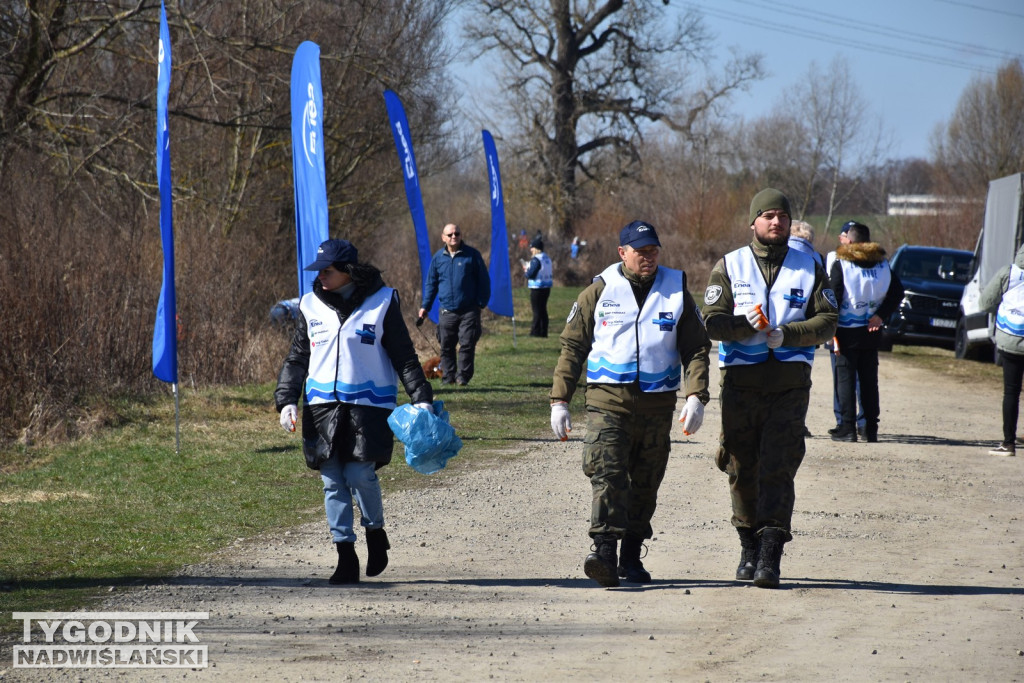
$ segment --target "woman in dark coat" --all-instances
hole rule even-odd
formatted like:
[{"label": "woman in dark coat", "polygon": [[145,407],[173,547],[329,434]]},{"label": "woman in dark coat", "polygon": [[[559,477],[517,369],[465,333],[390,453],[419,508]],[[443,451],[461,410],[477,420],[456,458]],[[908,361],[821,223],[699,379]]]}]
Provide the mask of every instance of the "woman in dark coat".
[{"label": "woman in dark coat", "polygon": [[398,292],[386,286],[377,267],[358,263],[356,248],[345,240],[332,239],[320,244],[317,259],[304,270],[319,271],[311,292],[302,297],[291,347],[280,373],[274,399],[283,429],[294,432],[299,398],[304,397],[302,427],[303,450],[308,467],[319,470],[323,481],[327,521],[338,553],[338,565],[329,582],[335,584],[359,582],[359,561],[355,551],[353,497],[359,505],[368,548],[367,577],[381,574],[388,562],[389,542],[385,531],[381,490],[376,470],[390,462],[394,440],[387,419],[397,403],[397,386],[399,379],[415,406],[432,411],[433,391],[425,377],[401,313]]}]

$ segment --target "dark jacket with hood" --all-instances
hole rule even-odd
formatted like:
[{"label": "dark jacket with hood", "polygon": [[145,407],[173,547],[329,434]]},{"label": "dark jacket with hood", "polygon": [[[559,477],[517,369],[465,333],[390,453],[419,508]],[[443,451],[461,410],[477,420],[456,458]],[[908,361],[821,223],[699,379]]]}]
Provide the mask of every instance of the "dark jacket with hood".
[{"label": "dark jacket with hood", "polygon": [[[836,250],[836,258],[832,265],[829,275],[831,286],[841,307],[845,291],[844,275],[841,261],[847,261],[862,268],[871,268],[886,260],[886,252],[879,244],[872,242],[858,242],[840,245]],[[878,349],[883,339],[882,330],[869,331],[867,326],[859,327],[838,327],[835,335],[841,355],[843,349]],[[883,321],[888,320],[897,310],[904,296],[904,288],[896,273],[890,269],[891,281],[887,292],[876,313]]]},{"label": "dark jacket with hood", "polygon": [[[375,462],[378,469],[390,462],[394,443],[393,434],[387,422],[391,409],[338,402],[303,405],[302,426],[303,447],[308,467],[315,469],[334,452],[345,462]],[[433,399],[432,387],[426,379],[402,315],[397,289],[384,319],[381,343],[413,403],[431,403]],[[297,404],[303,393],[310,357],[310,348],[305,317],[299,312],[290,349],[280,373],[274,397],[278,413],[287,405]],[[318,278],[313,282],[313,294],[335,311],[342,323],[372,294],[385,285],[378,272],[365,283],[357,284],[354,293],[347,299],[335,292],[324,291]]]}]

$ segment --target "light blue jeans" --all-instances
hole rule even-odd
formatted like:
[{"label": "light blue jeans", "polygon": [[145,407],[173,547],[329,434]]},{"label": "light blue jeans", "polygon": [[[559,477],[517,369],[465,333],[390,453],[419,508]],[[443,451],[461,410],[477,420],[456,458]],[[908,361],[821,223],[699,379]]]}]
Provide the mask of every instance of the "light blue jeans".
[{"label": "light blue jeans", "polygon": [[361,513],[361,525],[367,529],[383,528],[384,522],[382,496],[379,479],[375,471],[375,462],[353,462],[341,463],[339,457],[331,457],[320,466],[320,472],[324,487],[324,501],[327,521],[334,542],[354,542],[356,538],[353,526],[354,521],[353,498],[359,506]]}]

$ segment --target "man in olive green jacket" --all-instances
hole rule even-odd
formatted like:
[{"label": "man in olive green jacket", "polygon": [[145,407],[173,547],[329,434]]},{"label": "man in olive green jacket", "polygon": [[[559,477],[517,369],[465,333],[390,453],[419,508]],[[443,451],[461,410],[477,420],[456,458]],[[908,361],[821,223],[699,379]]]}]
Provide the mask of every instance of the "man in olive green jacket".
[{"label": "man in olive green jacket", "polygon": [[[635,220],[620,231],[619,261],[605,269],[577,298],[560,338],[561,350],[550,393],[552,430],[563,441],[572,427],[568,405],[585,370],[587,381],[586,402],[588,418],[582,469],[590,479],[593,495],[590,533],[596,550],[585,559],[584,572],[602,586],[619,586],[619,577],[634,583],[648,583],[651,578],[639,558],[644,540],[652,537],[651,521],[669,456],[673,411],[680,388],[686,400],[680,417],[685,435],[695,433],[703,420],[703,408],[708,399],[710,343],[695,302],[687,291],[685,272],[658,266],[660,243],[653,225]],[[622,539],[621,560],[617,567],[617,540]]]},{"label": "man in olive green jacket", "polygon": [[722,433],[716,463],[729,477],[733,513],[732,523],[738,530],[743,551],[736,577],[762,587],[778,587],[782,545],[792,539],[790,528],[795,497],[794,479],[805,452],[804,435],[815,346],[833,337],[838,317],[836,301],[823,268],[808,255],[788,246],[791,219],[788,199],[776,189],[760,191],[750,204],[749,219],[754,236],[750,244],[726,255],[714,266],[705,295],[704,317],[709,336],[720,341]]}]

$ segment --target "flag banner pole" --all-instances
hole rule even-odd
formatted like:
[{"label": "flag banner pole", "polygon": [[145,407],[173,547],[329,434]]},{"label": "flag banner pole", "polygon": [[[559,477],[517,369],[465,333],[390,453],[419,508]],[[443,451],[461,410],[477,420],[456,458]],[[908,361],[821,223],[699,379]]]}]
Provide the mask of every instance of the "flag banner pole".
[{"label": "flag banner pole", "polygon": [[492,136],[486,129],[482,133],[489,181],[491,213],[491,240],[489,273],[491,281],[491,294],[488,308],[496,314],[514,318],[514,309],[512,291],[510,261],[503,195],[497,150]]},{"label": "flag banner pole", "polygon": [[158,55],[157,111],[156,124],[156,171],[160,202],[159,218],[163,256],[162,284],[157,309],[152,342],[152,364],[154,375],[160,380],[171,384],[175,399],[175,455],[180,453],[179,401],[178,396],[177,320],[176,305],[172,191],[170,144],[167,105],[172,67],[170,40],[165,8],[161,1]]},{"label": "flag banner pole", "polygon": [[296,229],[298,287],[299,297],[311,291],[315,275],[304,271],[305,266],[315,261],[319,245],[329,237],[324,150],[323,117],[323,101],[319,60],[320,48],[316,43],[306,41],[300,44],[293,59],[290,84],[291,94],[293,179]]},{"label": "flag banner pole", "polygon": [[178,384],[176,381],[172,386],[175,402],[175,454],[180,456],[180,414],[179,397]]},{"label": "flag banner pole", "polygon": [[[406,195],[415,233],[421,270],[421,298],[426,287],[426,283],[432,256],[420,185],[411,136],[405,111],[400,99],[392,90],[384,90],[384,98],[400,164],[402,168]],[[428,316],[435,323],[439,321],[439,303],[436,297]]]}]

